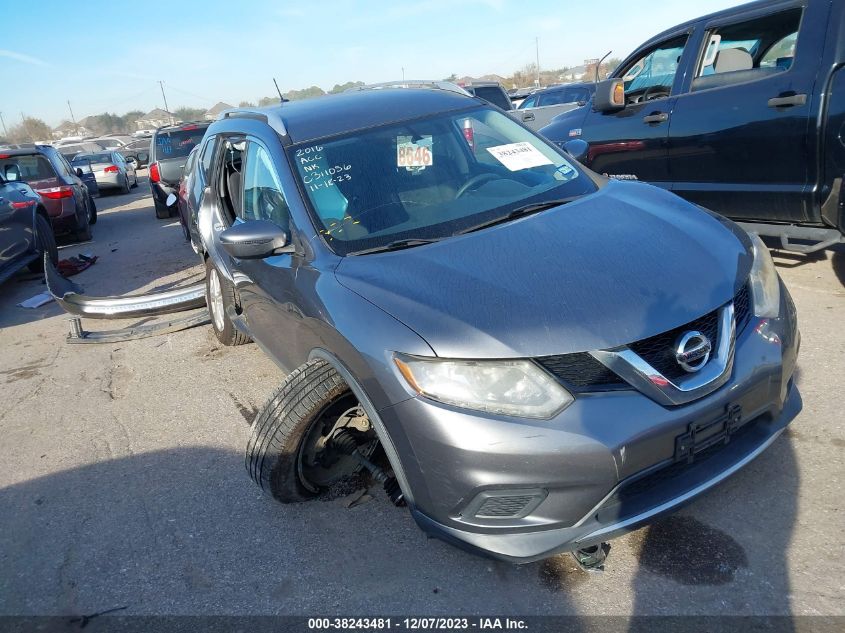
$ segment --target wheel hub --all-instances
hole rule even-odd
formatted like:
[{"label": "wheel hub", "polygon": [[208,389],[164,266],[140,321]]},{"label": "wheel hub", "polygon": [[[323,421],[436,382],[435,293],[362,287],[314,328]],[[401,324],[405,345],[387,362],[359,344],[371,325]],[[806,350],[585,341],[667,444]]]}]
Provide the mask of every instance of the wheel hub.
[{"label": "wheel hub", "polygon": [[217,271],[212,269],[209,274],[209,292],[210,296],[209,307],[215,328],[219,331],[224,330],[224,311],[222,293],[220,280]]},{"label": "wheel hub", "polygon": [[[339,431],[344,430],[354,435],[358,444],[358,452],[369,458],[377,448],[378,442],[368,417],[357,403],[353,407],[344,406],[350,403],[345,399],[326,408],[323,414],[315,420],[299,448],[298,471],[301,483],[313,493],[357,472],[362,468],[359,462],[350,456],[339,451],[332,444],[331,440]],[[354,395],[347,398],[354,402]]]}]

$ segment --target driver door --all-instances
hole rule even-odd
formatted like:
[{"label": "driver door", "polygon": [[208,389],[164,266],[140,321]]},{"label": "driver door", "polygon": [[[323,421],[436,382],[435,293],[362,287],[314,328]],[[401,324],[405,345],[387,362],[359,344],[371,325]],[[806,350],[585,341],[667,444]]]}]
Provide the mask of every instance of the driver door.
[{"label": "driver door", "polygon": [[682,70],[688,42],[688,33],[672,37],[634,54],[615,76],[624,78],[626,93],[626,107],[620,111],[603,113],[592,112],[585,123],[582,138],[590,144],[589,164],[594,171],[619,179],[642,180],[670,189],[668,160],[669,120],[683,74]]},{"label": "driver door", "polygon": [[[287,253],[256,260],[241,260],[230,258],[234,282],[240,298],[242,311],[253,337],[283,366],[294,368],[295,344],[302,316],[296,309],[295,268],[299,261],[295,255]],[[239,191],[232,191],[235,202],[235,223],[269,220],[283,228],[291,240],[290,213],[271,150],[256,138],[248,137],[243,153],[242,170],[239,176],[229,176],[227,180],[231,188],[240,179]],[[281,159],[281,149],[276,156]]]}]

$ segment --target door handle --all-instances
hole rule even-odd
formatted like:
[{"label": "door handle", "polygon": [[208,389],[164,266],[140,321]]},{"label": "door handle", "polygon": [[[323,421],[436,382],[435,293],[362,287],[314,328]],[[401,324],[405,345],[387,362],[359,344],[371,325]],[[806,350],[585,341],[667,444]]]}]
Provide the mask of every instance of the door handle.
[{"label": "door handle", "polygon": [[643,121],[648,124],[653,124],[665,122],[669,119],[669,115],[666,113],[653,113],[644,117],[643,116]]},{"label": "door handle", "polygon": [[773,108],[798,106],[805,105],[807,100],[807,94],[793,94],[795,95],[781,96],[773,98],[768,100],[768,106]]},{"label": "door handle", "polygon": [[534,121],[535,117],[534,113],[527,113],[523,115],[523,121]]}]

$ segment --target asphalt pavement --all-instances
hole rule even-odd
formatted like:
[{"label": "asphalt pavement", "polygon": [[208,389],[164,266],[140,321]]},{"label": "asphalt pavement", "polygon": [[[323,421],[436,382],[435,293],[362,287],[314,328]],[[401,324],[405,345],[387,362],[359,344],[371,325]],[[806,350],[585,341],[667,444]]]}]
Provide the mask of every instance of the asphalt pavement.
[{"label": "asphalt pavement", "polygon": [[[786,434],[744,471],[674,516],[613,542],[605,573],[591,576],[576,569],[568,554],[521,566],[486,560],[424,536],[404,509],[393,508],[378,489],[350,508],[348,497],[283,506],[262,495],[244,470],[243,454],[252,415],[284,376],[254,345],[223,349],[208,327],[112,345],[67,345],[68,318],[55,303],[31,311],[15,304],[46,289],[38,276],[23,272],[0,286],[0,615],[78,615],[125,607],[124,614],[572,614],[845,615],[845,561],[842,481],[845,432],[842,398],[845,369],[845,249],[812,257],[777,254],[778,267],[797,304],[803,340],[797,381],[805,407]],[[182,236],[177,220],[156,220],[145,176],[131,194],[100,197],[93,242],[63,246],[60,257],[86,252],[100,257],[96,265],[74,278],[91,295],[134,293],[202,280],[204,270]],[[86,321],[91,330],[110,325]]]}]

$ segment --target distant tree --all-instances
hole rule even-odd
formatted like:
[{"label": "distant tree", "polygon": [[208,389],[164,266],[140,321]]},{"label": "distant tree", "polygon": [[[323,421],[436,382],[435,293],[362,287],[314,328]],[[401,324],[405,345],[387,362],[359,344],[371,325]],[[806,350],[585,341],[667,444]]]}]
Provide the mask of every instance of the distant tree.
[{"label": "distant tree", "polygon": [[255,104],[251,102],[247,101],[241,101],[238,105],[238,107],[255,107]]},{"label": "distant tree", "polygon": [[305,99],[317,96],[321,96],[326,94],[325,91],[317,86],[312,86],[299,90],[294,90],[288,91],[285,95],[286,98],[291,101]]},{"label": "distant tree", "polygon": [[175,110],[173,113],[177,119],[184,121],[189,121],[202,120],[206,111],[204,108],[196,108],[183,106]]},{"label": "distant tree", "polygon": [[123,130],[127,132],[131,132],[136,130],[136,121],[141,118],[144,114],[144,112],[139,110],[133,110],[126,113],[121,117],[123,121]]},{"label": "distant tree", "polygon": [[452,73],[451,75],[443,79],[443,81],[450,82],[454,82],[458,79],[458,75],[456,73]]},{"label": "distant tree", "polygon": [[329,94],[335,94],[340,93],[352,88],[365,85],[364,82],[358,81],[349,81],[343,84],[336,84],[329,92]]},{"label": "distant tree", "polygon": [[13,126],[8,129],[8,137],[11,142],[17,143],[50,140],[52,137],[52,130],[43,120],[31,117],[26,117],[22,123]]},{"label": "distant tree", "polygon": [[274,105],[278,105],[280,103],[280,99],[277,97],[261,97],[258,102],[258,106],[261,107]]},{"label": "distant tree", "polygon": [[113,133],[121,133],[127,131],[126,124],[124,118],[112,113],[101,113],[103,114],[93,115],[83,119],[78,123],[88,129],[96,135],[101,135]]}]

